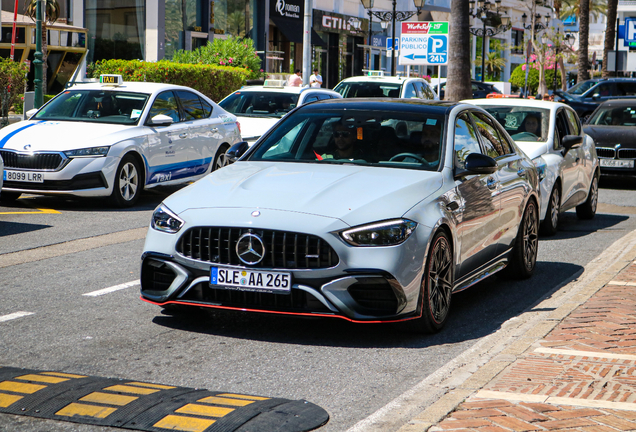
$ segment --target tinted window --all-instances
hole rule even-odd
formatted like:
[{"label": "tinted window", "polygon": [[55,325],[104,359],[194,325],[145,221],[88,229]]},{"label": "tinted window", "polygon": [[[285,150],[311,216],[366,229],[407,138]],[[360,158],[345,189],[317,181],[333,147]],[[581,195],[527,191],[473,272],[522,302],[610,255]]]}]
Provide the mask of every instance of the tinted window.
[{"label": "tinted window", "polygon": [[503,147],[501,144],[498,132],[487,117],[481,113],[473,112],[473,117],[476,127],[483,139],[482,142],[485,147],[487,155],[496,158],[505,154]]},{"label": "tinted window", "polygon": [[418,97],[417,91],[412,83],[407,83],[409,84],[405,84],[403,98],[411,98]]},{"label": "tinted window", "polygon": [[601,97],[608,97],[613,95],[613,84],[607,83],[601,83],[596,87],[588,92],[585,97],[592,97],[596,95],[598,95]]},{"label": "tinted window", "polygon": [[570,133],[574,135],[580,135],[580,123],[577,115],[572,111],[568,109],[565,110],[565,111],[569,125]]},{"label": "tinted window", "polygon": [[184,120],[187,121],[205,118],[205,113],[201,104],[200,98],[195,94],[191,92],[187,91],[177,91],[177,94],[180,100],[184,113]]},{"label": "tinted window", "polygon": [[286,113],[297,105],[299,96],[298,94],[283,92],[276,92],[272,91],[266,92],[251,91],[247,92],[237,91],[224,99],[218,104],[223,108],[231,113],[244,116],[267,117],[281,117]]},{"label": "tinted window", "polygon": [[589,80],[577,84],[570,89],[569,88],[568,93],[576,95],[581,95],[583,94],[597,83],[598,81],[593,80]]},{"label": "tinted window", "polygon": [[430,100],[434,100],[435,98],[435,94],[427,84],[422,84],[424,90],[425,98]]},{"label": "tinted window", "polygon": [[632,82],[618,82],[616,83],[617,91],[617,95],[620,96],[632,96],[636,95],[636,83]]},{"label": "tinted window", "polygon": [[341,94],[344,98],[367,97],[399,97],[401,84],[396,83],[374,82],[345,82],[337,85],[334,90]]},{"label": "tinted window", "polygon": [[465,160],[468,155],[472,153],[481,153],[481,150],[476,132],[468,119],[467,114],[461,114],[458,118],[455,125],[454,149],[455,151],[455,165],[460,168],[465,168]]},{"label": "tinted window", "polygon": [[564,137],[569,134],[568,121],[567,123],[566,116],[564,110],[560,110],[557,114],[556,123],[556,130],[559,138],[555,139],[554,147],[557,149],[561,147],[560,140]]},{"label": "tinted window", "polygon": [[203,99],[201,99],[202,108],[204,112],[204,117],[210,117],[211,114],[213,110],[213,107],[208,102]]},{"label": "tinted window", "polygon": [[305,103],[313,102],[318,100],[318,96],[314,95],[307,97],[304,102]]},{"label": "tinted window", "polygon": [[172,91],[168,91],[162,93],[157,96],[150,110],[149,117],[150,119],[159,114],[166,115],[172,118],[175,123],[180,121],[179,110],[177,103],[176,97]]}]

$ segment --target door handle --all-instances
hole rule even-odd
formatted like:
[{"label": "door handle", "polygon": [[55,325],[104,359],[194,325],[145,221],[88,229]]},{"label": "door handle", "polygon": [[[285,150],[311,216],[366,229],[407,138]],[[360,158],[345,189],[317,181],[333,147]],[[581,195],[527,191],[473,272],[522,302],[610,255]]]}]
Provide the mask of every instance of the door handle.
[{"label": "door handle", "polygon": [[495,189],[497,186],[497,182],[495,178],[493,177],[489,177],[486,184],[489,189]]},{"label": "door handle", "polygon": [[179,138],[182,138],[183,139],[187,137],[189,135],[186,133],[181,133],[180,135],[179,133]]}]

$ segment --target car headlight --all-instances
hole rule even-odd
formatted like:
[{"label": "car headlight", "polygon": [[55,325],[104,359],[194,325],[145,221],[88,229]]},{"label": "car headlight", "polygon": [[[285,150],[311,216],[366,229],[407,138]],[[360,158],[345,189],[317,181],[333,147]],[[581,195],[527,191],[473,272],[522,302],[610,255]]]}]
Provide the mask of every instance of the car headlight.
[{"label": "car headlight", "polygon": [[537,170],[539,177],[539,181],[542,181],[545,177],[546,176],[547,164],[545,160],[540,156],[532,160]]},{"label": "car headlight", "polygon": [[415,230],[417,223],[407,219],[394,219],[360,226],[342,231],[340,235],[346,242],[354,246],[389,246],[398,245],[404,242]]},{"label": "car headlight", "polygon": [[68,158],[81,157],[97,157],[106,156],[111,146],[103,146],[101,147],[95,147],[79,149],[66,151],[64,153]]},{"label": "car headlight", "polygon": [[153,213],[151,223],[151,227],[156,230],[169,233],[175,233],[179,231],[185,222],[176,215],[167,207],[163,204],[160,204]]}]

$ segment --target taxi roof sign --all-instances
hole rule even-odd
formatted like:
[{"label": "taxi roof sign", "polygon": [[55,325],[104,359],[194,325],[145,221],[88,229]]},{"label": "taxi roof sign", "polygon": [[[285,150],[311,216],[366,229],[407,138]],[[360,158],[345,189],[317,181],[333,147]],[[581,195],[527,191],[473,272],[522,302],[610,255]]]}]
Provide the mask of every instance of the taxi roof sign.
[{"label": "taxi roof sign", "polygon": [[264,87],[273,87],[280,88],[284,87],[285,81],[286,80],[268,79],[264,81]]},{"label": "taxi roof sign", "polygon": [[370,77],[384,77],[384,71],[380,70],[370,70],[367,72],[367,76]]},{"label": "taxi roof sign", "polygon": [[118,86],[123,84],[123,79],[122,75],[108,74],[102,74],[104,75],[100,75],[100,84],[105,85]]}]

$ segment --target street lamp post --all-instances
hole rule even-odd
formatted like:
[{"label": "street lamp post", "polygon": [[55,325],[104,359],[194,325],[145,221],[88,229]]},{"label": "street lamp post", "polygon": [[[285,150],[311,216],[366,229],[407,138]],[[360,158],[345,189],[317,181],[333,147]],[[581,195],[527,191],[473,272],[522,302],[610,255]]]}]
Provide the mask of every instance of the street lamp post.
[{"label": "street lamp post", "polygon": [[368,61],[367,68],[371,69],[370,62],[371,64],[371,48],[370,48],[372,40],[371,41],[372,35],[372,19],[373,15],[371,10],[374,5],[374,0],[361,0],[363,7],[368,11],[369,19],[368,29],[367,36],[367,44],[369,51],[368,58],[367,63]]},{"label": "street lamp post", "polygon": [[33,63],[35,71],[34,78],[34,108],[40,108],[43,104],[43,64],[42,57],[43,59],[42,46],[42,13],[43,15],[42,6],[42,0],[37,0],[36,3],[36,50],[34,54],[34,59]]},{"label": "street lamp post", "polygon": [[[486,37],[491,37],[507,31],[511,28],[510,17],[501,17],[499,9],[502,0],[493,0],[496,7],[495,11],[491,10],[493,3],[488,0],[469,0],[471,10],[470,15],[475,18],[479,18],[482,22],[482,28],[470,28],[469,32],[475,36],[482,37],[482,54],[481,77],[481,82],[485,81],[485,55]],[[475,3],[477,3],[477,7],[475,10]],[[487,28],[488,25],[493,28]]]},{"label": "street lamp post", "polygon": [[[424,6],[425,0],[413,0],[417,11],[396,11],[397,0],[392,0],[392,11],[372,11],[373,4],[373,0],[360,0],[364,7],[368,10],[370,15],[376,16],[381,22],[383,28],[386,28],[386,23],[391,22],[392,24],[392,33],[391,40],[393,45],[395,45],[396,21],[404,21],[419,13],[423,6]],[[393,46],[392,51],[391,73],[392,77],[396,75],[396,56],[397,48]]]}]

